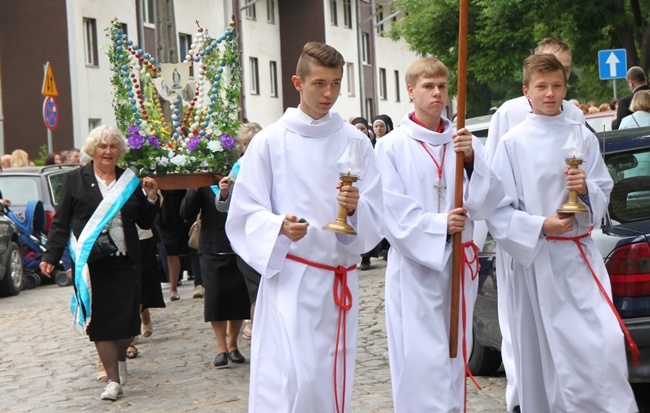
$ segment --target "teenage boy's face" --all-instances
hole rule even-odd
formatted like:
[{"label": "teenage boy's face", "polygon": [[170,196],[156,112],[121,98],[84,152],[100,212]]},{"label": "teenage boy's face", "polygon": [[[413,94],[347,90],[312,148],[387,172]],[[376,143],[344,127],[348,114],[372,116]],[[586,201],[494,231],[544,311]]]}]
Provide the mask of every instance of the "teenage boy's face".
[{"label": "teenage boy's face", "polygon": [[311,67],[311,73],[303,79],[295,74],[291,79],[295,87],[300,93],[301,97],[301,101],[299,106],[301,110],[314,119],[319,119],[325,116],[332,107],[338,98],[340,92],[342,77],[342,68],[330,68],[314,64]]},{"label": "teenage boy's face", "polygon": [[409,95],[413,100],[416,113],[421,113],[430,117],[439,118],[443,112],[448,99],[447,77],[419,77],[415,86],[408,84],[407,88]]},{"label": "teenage boy's face", "polygon": [[527,86],[523,86],[523,92],[530,102],[534,114],[549,116],[554,116],[559,113],[559,109],[566,94],[567,90],[564,74],[560,69],[552,72],[543,72],[533,73]]}]

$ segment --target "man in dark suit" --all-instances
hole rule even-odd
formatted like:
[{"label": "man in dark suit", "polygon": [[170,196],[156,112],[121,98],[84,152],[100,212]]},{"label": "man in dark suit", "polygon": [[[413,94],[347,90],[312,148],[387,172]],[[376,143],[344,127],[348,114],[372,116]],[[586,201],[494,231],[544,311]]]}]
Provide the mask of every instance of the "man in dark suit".
[{"label": "man in dark suit", "polygon": [[622,119],[632,113],[629,109],[633,95],[639,91],[644,90],[650,90],[650,88],[647,83],[647,77],[643,69],[637,66],[633,66],[628,71],[626,75],[626,80],[632,92],[632,93],[620,99],[617,112],[616,117],[612,122],[612,129],[615,130],[619,129],[619,126]]}]

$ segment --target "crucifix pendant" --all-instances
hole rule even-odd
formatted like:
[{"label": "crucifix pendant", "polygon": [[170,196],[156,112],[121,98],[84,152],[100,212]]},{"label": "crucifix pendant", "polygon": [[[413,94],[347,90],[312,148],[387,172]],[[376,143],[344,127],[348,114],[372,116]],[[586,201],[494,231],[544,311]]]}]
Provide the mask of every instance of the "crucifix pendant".
[{"label": "crucifix pendant", "polygon": [[440,178],[437,185],[434,185],[434,188],[437,189],[438,193],[438,212],[440,212],[440,210],[442,194],[443,189],[447,189],[446,188],[443,181]]}]

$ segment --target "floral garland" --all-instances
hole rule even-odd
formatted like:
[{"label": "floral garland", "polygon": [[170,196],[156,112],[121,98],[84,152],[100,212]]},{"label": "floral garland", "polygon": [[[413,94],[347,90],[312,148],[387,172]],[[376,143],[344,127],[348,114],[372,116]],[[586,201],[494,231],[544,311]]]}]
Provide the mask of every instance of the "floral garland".
[{"label": "floral garland", "polygon": [[241,81],[241,70],[233,21],[221,37],[214,39],[200,25],[184,63],[196,68],[194,96],[184,109],[180,97],[176,96],[170,106],[171,116],[171,126],[166,119],[154,80],[162,75],[155,59],[132,42],[123,31],[115,18],[111,26],[105,30],[111,41],[108,52],[112,72],[113,104],[118,126],[126,136],[129,150],[122,160],[128,166],[135,166],[142,176],[153,174],[209,172],[226,175],[239,157],[233,136],[240,124],[238,118]]}]

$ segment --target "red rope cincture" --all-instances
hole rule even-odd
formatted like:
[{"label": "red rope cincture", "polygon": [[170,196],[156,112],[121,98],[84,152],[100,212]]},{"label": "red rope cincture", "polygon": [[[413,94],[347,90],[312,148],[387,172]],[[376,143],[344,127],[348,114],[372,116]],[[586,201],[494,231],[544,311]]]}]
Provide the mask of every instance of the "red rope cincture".
[{"label": "red rope cincture", "polygon": [[605,299],[616,318],[624,334],[630,352],[632,357],[633,365],[635,366],[639,366],[639,359],[640,352],[637,345],[633,339],[629,331],[626,327],[623,321],[610,298],[601,283],[591,265],[580,241],[580,240],[591,236],[591,229],[589,233],[574,237],[546,236],[546,240],[561,241],[573,241],[577,246],[585,263],[588,267],[602,295]]},{"label": "red rope cincture", "polygon": [[[462,252],[461,281],[461,294],[462,328],[463,332],[462,349],[464,364],[465,366],[466,376],[470,378],[473,383],[478,390],[483,390],[472,374],[468,366],[467,343],[466,337],[467,321],[467,312],[465,296],[465,273],[466,267],[470,271],[469,275],[471,280],[475,280],[478,276],[480,267],[479,262],[479,253],[478,248],[474,242],[471,240],[464,243],[463,242],[461,252]],[[465,388],[464,407],[466,412],[467,394],[467,386],[465,382]],[[467,254],[468,248],[473,252],[473,259],[469,261]]]},{"label": "red rope cincture", "polygon": [[[333,297],[334,301],[339,308],[339,312],[337,324],[337,332],[334,357],[333,380],[334,378],[334,393],[337,413],[345,412],[346,372],[347,359],[346,354],[346,312],[351,309],[353,298],[347,283],[347,273],[357,268],[356,264],[349,267],[338,266],[336,267],[318,263],[290,254],[285,258],[310,266],[334,272],[335,276],[334,280]],[[340,402],[338,395],[338,379],[337,370],[340,336],[342,335],[343,367],[343,390]]]}]

